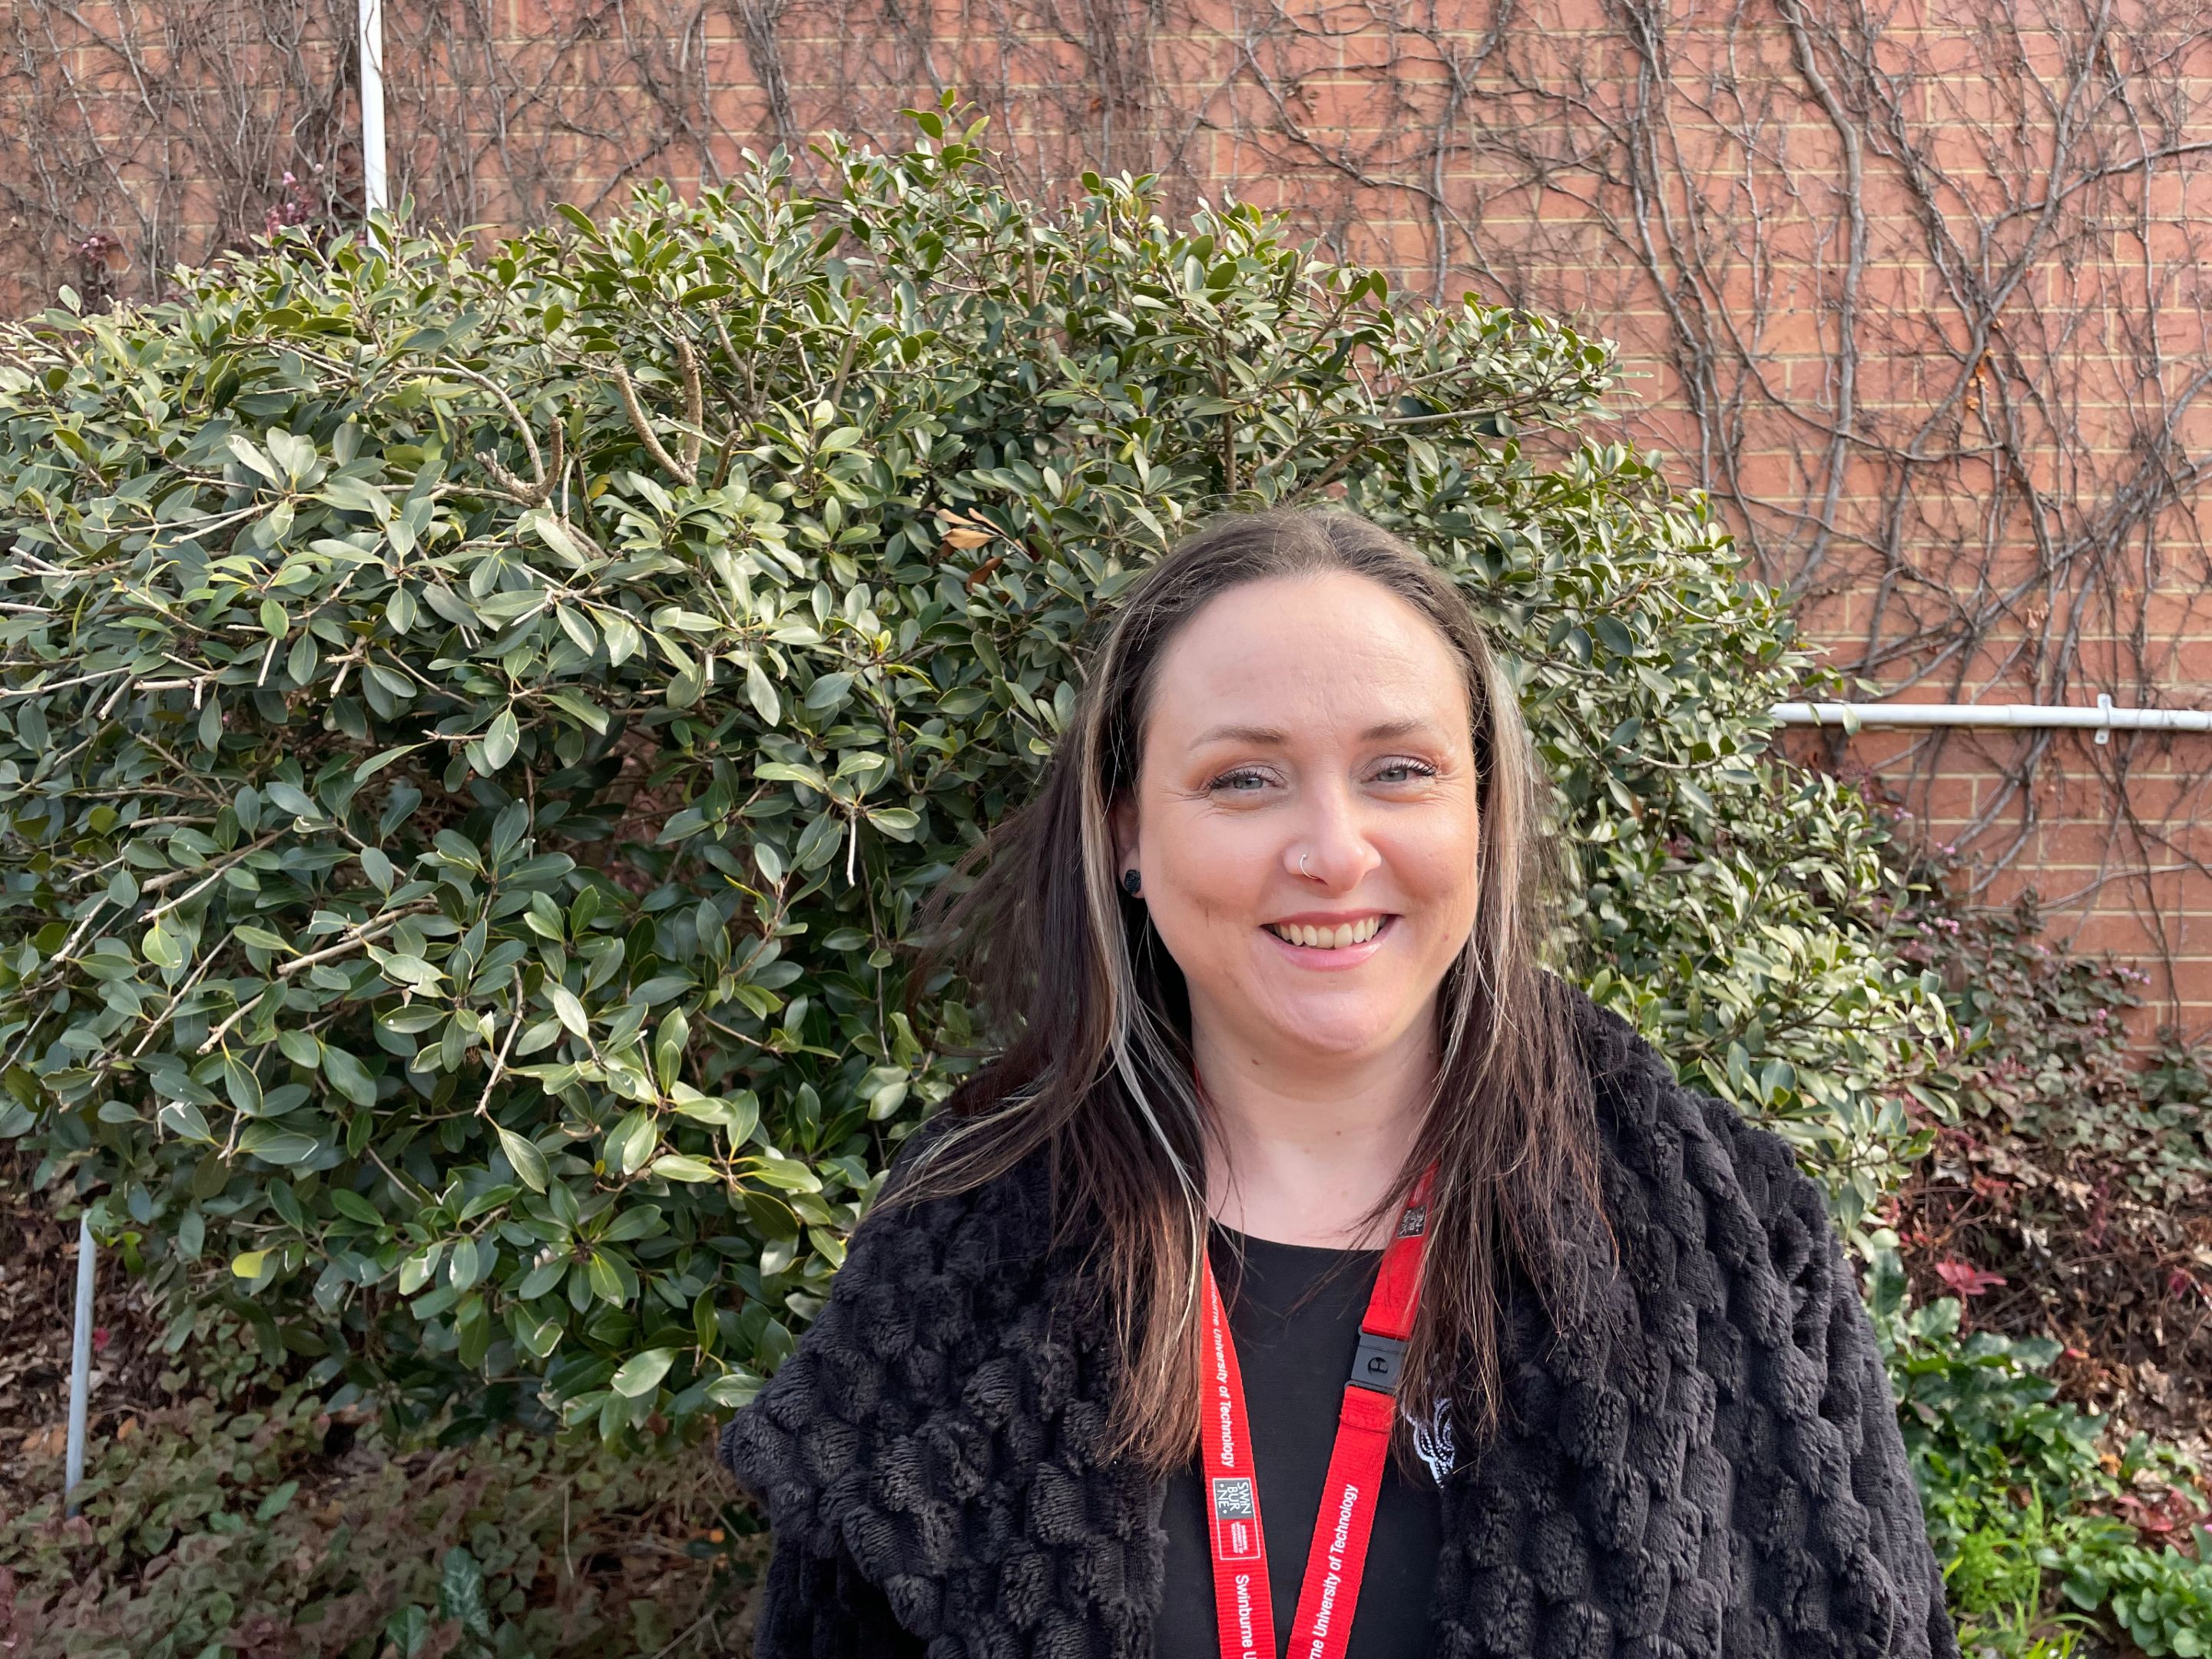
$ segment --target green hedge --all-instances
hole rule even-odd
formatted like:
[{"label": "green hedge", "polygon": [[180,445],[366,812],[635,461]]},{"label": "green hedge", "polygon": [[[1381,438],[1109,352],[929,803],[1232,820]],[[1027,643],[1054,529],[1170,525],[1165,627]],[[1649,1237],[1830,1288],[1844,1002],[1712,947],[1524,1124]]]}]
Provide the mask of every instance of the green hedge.
[{"label": "green hedge", "polygon": [[1807,671],[1775,596],[1744,580],[1721,526],[1625,446],[1583,435],[1613,379],[1611,349],[1540,317],[1481,306],[1395,306],[1380,274],[1323,263],[1245,206],[1164,222],[1143,179],[1095,179],[1064,210],[1011,198],[945,108],[900,155],[827,145],[828,194],[803,192],[781,153],[691,205],[653,189],[604,229],[579,216],[482,256],[387,220],[323,245],[289,232],[264,252],[178,276],[175,301],[103,316],[58,308],[0,338],[0,1134],[37,1137],[43,1182],[93,1200],[100,1231],[179,1303],[220,1297],[344,1399],[368,1389],[409,1419],[453,1405],[482,1420],[545,1403],[615,1437],[660,1435],[744,1398],[816,1309],[893,1142],[972,1065],[975,1017],[958,983],[910,987],[898,943],[917,902],[1032,781],[1068,715],[1097,618],[1183,526],[1223,507],[1343,497],[1449,566],[1508,647],[1578,858],[1571,960],[1693,1077],[1792,1134],[1855,1225],[1910,1148],[1897,1100],[1945,1019],[1932,986],[1887,953],[1883,833],[1852,793],[1765,760],[1765,706]]}]

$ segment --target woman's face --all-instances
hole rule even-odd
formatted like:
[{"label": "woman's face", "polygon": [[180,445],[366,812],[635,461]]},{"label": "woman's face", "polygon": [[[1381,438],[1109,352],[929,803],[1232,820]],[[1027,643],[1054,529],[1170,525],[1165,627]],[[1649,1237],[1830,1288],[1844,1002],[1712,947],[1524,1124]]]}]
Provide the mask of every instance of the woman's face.
[{"label": "woman's face", "polygon": [[1334,572],[1246,583],[1209,601],[1179,630],[1158,664],[1135,789],[1114,809],[1120,872],[1137,868],[1153,925],[1185,975],[1201,1041],[1251,1055],[1344,1061],[1429,1037],[1438,982],[1469,935],[1477,909],[1479,824],[1468,702],[1457,656],[1443,635],[1406,600],[1363,576]]}]

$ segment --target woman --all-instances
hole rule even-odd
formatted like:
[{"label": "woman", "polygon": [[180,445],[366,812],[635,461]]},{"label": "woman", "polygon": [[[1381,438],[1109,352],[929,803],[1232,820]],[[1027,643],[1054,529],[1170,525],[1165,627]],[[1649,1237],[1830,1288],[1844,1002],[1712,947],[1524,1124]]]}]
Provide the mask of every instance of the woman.
[{"label": "woman", "polygon": [[1343,514],[1275,513],[1217,520],[1147,573],[1115,617],[1038,799],[1004,829],[980,879],[939,927],[984,988],[1006,1046],[905,1147],[817,1322],[723,1441],[724,1461],[764,1502],[776,1536],[756,1637],[759,1659],[887,1655],[1091,1656],[1696,1656],[1948,1659],[1957,1650],[1869,1324],[1818,1192],[1778,1138],[1682,1087],[1626,1025],[1538,968],[1547,860],[1537,771],[1515,701],[1463,599],[1424,559],[1372,525]]}]

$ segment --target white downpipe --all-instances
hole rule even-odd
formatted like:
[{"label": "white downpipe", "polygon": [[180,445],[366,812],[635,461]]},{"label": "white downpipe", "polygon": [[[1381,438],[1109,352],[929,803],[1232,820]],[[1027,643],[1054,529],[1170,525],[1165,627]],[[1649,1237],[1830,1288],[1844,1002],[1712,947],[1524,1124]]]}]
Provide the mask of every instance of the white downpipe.
[{"label": "white downpipe", "polygon": [[385,122],[381,0],[359,0],[359,29],[358,49],[365,214],[373,214],[389,207]]},{"label": "white downpipe", "polygon": [[65,1513],[74,1516],[77,1508],[72,1496],[82,1479],[85,1459],[95,1280],[95,1248],[88,1209],[81,1212],[65,1455]]},{"label": "white downpipe", "polygon": [[1966,704],[1784,702],[1772,706],[1771,715],[1783,725],[1816,726],[1917,728],[2086,729],[2096,732],[2096,743],[2106,743],[2112,731],[2212,732],[2212,711],[2115,707],[2108,696],[2100,696],[2095,707],[2014,704]]}]

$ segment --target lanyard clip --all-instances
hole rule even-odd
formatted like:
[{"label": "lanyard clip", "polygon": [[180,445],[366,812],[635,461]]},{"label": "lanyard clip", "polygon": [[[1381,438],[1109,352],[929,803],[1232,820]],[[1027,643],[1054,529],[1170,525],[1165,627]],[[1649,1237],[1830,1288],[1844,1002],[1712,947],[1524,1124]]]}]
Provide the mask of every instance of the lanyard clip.
[{"label": "lanyard clip", "polygon": [[1349,1379],[1351,1384],[1386,1395],[1395,1395],[1407,1345],[1407,1341],[1370,1332],[1362,1328]]}]

